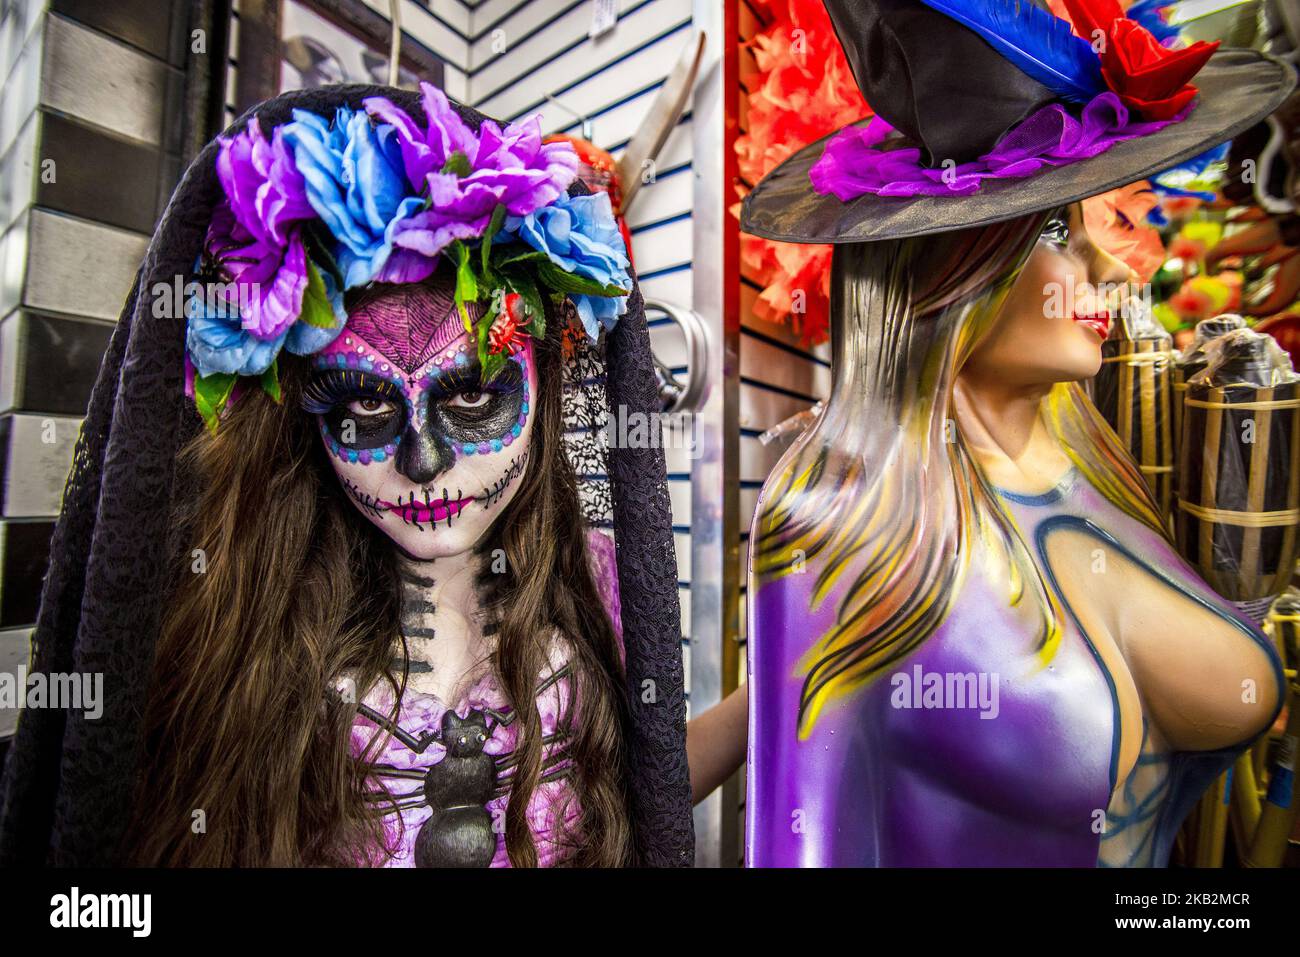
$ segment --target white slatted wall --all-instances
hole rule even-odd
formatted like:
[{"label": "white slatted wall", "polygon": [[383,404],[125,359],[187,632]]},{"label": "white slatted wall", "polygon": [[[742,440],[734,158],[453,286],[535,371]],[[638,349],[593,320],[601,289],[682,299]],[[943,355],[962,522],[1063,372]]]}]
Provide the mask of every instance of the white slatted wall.
[{"label": "white slatted wall", "polygon": [[[548,93],[591,122],[594,142],[619,158],[690,37],[691,0],[622,0],[616,28],[595,40],[588,38],[593,6],[591,0],[484,0],[474,6],[469,81],[470,103],[487,114],[508,122],[541,111],[544,131],[581,135],[581,122],[545,98]],[[634,259],[645,297],[691,306],[692,194],[690,115],[688,111],[659,154],[652,181],[644,184],[629,214]],[[689,622],[690,576],[690,457],[680,450],[667,450],[683,621]],[[687,372],[683,341],[670,319],[651,316],[651,336],[657,356],[679,374]]]}]

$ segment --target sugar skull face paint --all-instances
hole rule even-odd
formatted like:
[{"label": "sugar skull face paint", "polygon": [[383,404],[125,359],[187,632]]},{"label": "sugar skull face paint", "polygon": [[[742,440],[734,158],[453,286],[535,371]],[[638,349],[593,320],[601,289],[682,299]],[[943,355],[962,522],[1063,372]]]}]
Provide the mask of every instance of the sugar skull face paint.
[{"label": "sugar skull face paint", "polygon": [[475,547],[516,492],[528,461],[532,419],[529,402],[537,386],[530,339],[491,383],[483,386],[476,351],[455,309],[450,281],[439,277],[427,284],[375,287],[350,310],[346,329],[333,344],[313,358],[313,373],[303,395],[303,409],[315,416],[332,465],[354,505],[411,557],[426,560],[458,554]]}]

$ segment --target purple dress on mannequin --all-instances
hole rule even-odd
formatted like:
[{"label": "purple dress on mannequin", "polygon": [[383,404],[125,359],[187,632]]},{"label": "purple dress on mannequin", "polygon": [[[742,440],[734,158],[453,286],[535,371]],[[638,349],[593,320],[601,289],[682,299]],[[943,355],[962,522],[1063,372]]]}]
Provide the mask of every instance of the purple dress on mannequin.
[{"label": "purple dress on mannequin", "polygon": [[[866,687],[827,707],[803,741],[795,733],[802,681],[797,664],[812,642],[834,622],[835,596],[809,612],[813,574],[790,575],[751,586],[750,713],[746,847],[750,866],[1163,866],[1179,825],[1205,788],[1247,744],[1211,752],[1156,754],[1145,739],[1136,765],[1116,792],[1118,765],[1118,707],[1111,676],[1066,603],[1062,642],[1047,667],[1037,667],[1033,623],[1008,603],[1006,581],[995,581],[983,561],[973,561],[951,613],[917,650]],[[1050,588],[1056,588],[1044,544],[1058,530],[1072,529],[1139,564],[1166,585],[1225,619],[1268,651],[1279,690],[1283,679],[1271,646],[1255,627],[1209,589],[1163,539],[1123,513],[1097,492],[1077,470],[1071,470],[1052,491],[1034,497],[1001,492]],[[921,688],[928,676],[969,676],[947,687],[968,692],[963,707],[926,708]]]}]

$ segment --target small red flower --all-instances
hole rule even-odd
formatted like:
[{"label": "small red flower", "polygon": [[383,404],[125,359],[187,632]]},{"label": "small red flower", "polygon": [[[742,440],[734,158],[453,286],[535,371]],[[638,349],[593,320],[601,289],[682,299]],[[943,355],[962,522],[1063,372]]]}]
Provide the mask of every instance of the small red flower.
[{"label": "small red flower", "polygon": [[1147,120],[1169,120],[1186,108],[1196,96],[1197,88],[1189,82],[1217,50],[1219,42],[1200,41],[1178,50],[1162,46],[1151,33],[1135,21],[1126,17],[1117,0],[1063,0],[1076,33],[1091,44],[1101,39],[1100,59],[1102,75],[1111,89],[1130,110]]},{"label": "small red flower", "polygon": [[522,297],[515,293],[508,293],[503,300],[503,310],[493,321],[488,333],[490,354],[499,354],[504,352],[510,355],[517,353],[523,346],[523,336],[527,334],[526,326],[530,323],[532,318]]},{"label": "small red flower", "polygon": [[1214,311],[1214,305],[1210,296],[1204,291],[1196,288],[1189,283],[1185,283],[1178,292],[1168,298],[1167,303],[1172,310],[1181,318],[1188,321],[1197,321],[1209,317]]}]

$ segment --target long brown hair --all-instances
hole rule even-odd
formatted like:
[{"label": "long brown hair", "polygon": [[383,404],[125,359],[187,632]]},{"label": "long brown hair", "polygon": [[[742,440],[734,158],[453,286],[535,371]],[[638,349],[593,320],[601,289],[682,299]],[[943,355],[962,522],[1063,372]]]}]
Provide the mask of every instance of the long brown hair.
[{"label": "long brown hair", "polygon": [[[394,804],[372,800],[377,786],[368,771],[385,735],[378,731],[358,758],[348,746],[356,707],[335,692],[336,682],[347,673],[360,694],[380,680],[392,685],[394,719],[406,676],[388,671],[394,645],[401,642],[396,548],[344,498],[325,457],[312,418],[297,408],[307,371],[303,361],[287,356],[281,363],[283,401],[278,406],[259,390],[236,401],[213,436],[203,432],[188,443],[177,462],[184,494],[175,519],[177,567],[156,652],[135,810],[126,848],[133,861],[146,865],[273,866],[381,864],[395,849],[385,844],[382,817]],[[612,867],[631,863],[632,847],[625,782],[627,710],[617,640],[591,575],[573,473],[563,449],[561,322],[552,320],[547,338],[533,342],[538,384],[530,460],[517,493],[480,548],[505,550],[507,573],[480,576],[482,603],[499,625],[492,666],[518,716],[517,758],[505,820],[505,842],[512,865],[534,866],[538,858],[526,812],[543,764],[542,730],[534,698],[556,636],[565,643],[581,708],[567,705],[571,788],[581,810],[569,864]]]}]

